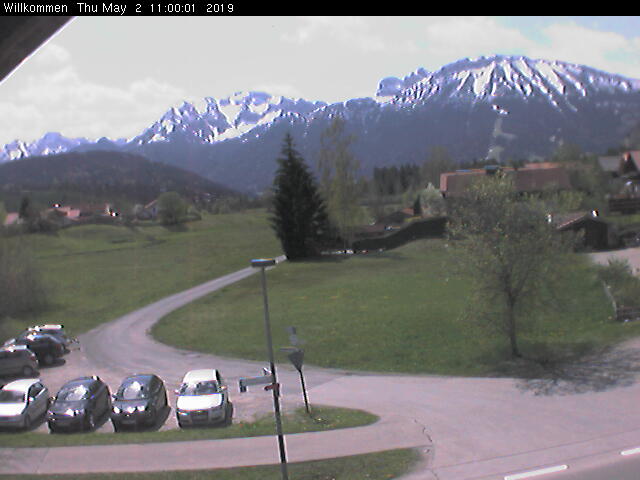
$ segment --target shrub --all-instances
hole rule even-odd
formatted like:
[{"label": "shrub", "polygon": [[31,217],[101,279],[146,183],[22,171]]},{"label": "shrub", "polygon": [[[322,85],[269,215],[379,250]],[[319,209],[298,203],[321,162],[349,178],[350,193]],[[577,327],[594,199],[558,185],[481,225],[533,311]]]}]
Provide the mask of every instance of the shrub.
[{"label": "shrub", "polygon": [[0,317],[13,316],[39,311],[45,308],[47,304],[47,298],[44,285],[28,251],[21,243],[3,240],[0,247]]}]

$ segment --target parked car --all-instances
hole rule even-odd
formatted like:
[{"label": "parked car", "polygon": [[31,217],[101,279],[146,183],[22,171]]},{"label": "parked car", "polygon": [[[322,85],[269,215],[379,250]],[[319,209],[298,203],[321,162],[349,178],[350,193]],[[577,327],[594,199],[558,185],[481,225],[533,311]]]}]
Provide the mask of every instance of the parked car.
[{"label": "parked car", "polygon": [[184,377],[181,386],[176,392],[178,396],[176,406],[176,413],[179,426],[208,424],[226,422],[230,421],[231,411],[228,396],[228,390],[218,370],[212,369],[202,369],[188,372]]},{"label": "parked car", "polygon": [[28,327],[21,335],[27,336],[30,333],[36,333],[47,334],[52,336],[59,340],[63,345],[65,349],[65,353],[69,353],[69,348],[72,343],[77,342],[77,340],[69,337],[66,333],[63,325],[59,324],[47,324],[43,325],[39,325]]},{"label": "parked car", "polygon": [[111,396],[107,385],[97,376],[81,377],[68,382],[62,386],[57,395],[54,397],[47,413],[47,421],[49,429],[52,433],[62,430],[93,430],[98,420],[111,411]]},{"label": "parked car", "polygon": [[63,344],[53,336],[47,334],[35,333],[31,333],[25,336],[19,336],[6,342],[5,345],[24,345],[34,352],[40,365],[52,365],[56,359],[61,357],[64,355],[65,351]]},{"label": "parked car", "polygon": [[0,427],[9,427],[29,429],[35,420],[44,416],[49,404],[49,391],[43,384],[40,379],[20,379],[9,383],[3,386],[0,390]]},{"label": "parked car", "polygon": [[159,417],[163,415],[168,405],[166,389],[163,382],[158,376],[151,374],[139,374],[125,378],[112,398],[111,420],[115,431],[119,431],[124,427],[144,425],[155,425]]},{"label": "parked car", "polygon": [[24,345],[13,345],[0,348],[0,376],[21,375],[25,377],[30,377],[38,373],[38,363],[36,355]]}]

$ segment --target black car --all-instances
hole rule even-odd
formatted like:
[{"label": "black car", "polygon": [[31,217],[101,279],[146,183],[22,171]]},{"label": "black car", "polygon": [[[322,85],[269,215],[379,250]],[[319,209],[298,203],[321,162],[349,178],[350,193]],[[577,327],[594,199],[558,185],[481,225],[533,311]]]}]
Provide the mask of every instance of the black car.
[{"label": "black car", "polygon": [[64,345],[59,340],[52,336],[47,334],[31,333],[31,334],[20,336],[10,342],[11,343],[17,345],[24,345],[32,351],[36,356],[40,365],[52,365],[56,359],[62,357],[65,353]]},{"label": "black car", "polygon": [[47,412],[47,421],[49,429],[52,433],[62,430],[94,430],[96,422],[111,411],[111,396],[107,385],[97,376],[92,377],[81,377],[68,382],[59,390]]},{"label": "black car", "polygon": [[48,324],[44,325],[38,325],[29,327],[18,336],[27,336],[30,334],[37,333],[51,335],[62,343],[65,349],[65,353],[69,353],[69,348],[72,343],[77,342],[77,340],[71,338],[66,335],[63,325],[57,324]]},{"label": "black car", "polygon": [[166,389],[162,380],[154,374],[137,374],[124,379],[112,400],[111,419],[115,431],[119,431],[126,427],[136,427],[140,425],[155,425],[159,417],[163,415],[168,406]]}]

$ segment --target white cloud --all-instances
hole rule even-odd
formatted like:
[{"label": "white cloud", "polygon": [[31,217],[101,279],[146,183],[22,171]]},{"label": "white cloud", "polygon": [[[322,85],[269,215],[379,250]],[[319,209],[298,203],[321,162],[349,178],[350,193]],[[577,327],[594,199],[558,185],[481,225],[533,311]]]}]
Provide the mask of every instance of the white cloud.
[{"label": "white cloud", "polygon": [[462,58],[516,51],[526,49],[532,45],[531,41],[516,29],[503,26],[494,19],[489,17],[438,17],[428,18],[418,40],[423,46],[425,57],[429,59],[429,68],[433,69]]},{"label": "white cloud", "polygon": [[589,66],[609,72],[640,78],[640,37],[629,39],[619,33],[595,30],[572,23],[548,25],[543,31],[549,43],[545,45],[536,45],[529,49],[529,55],[537,58],[556,59]]},{"label": "white cloud", "polygon": [[18,88],[0,104],[3,114],[0,118],[0,130],[3,136],[2,144],[17,139],[28,141],[36,139],[48,131],[58,131],[66,136],[73,137],[82,136],[94,139],[105,136],[114,138],[134,136],[154,121],[165,111],[184,97],[184,91],[180,88],[149,78],[134,81],[126,87],[116,87],[87,81],[79,76],[72,64],[71,57],[67,51],[53,44],[48,44],[33,62],[28,76],[22,80]]},{"label": "white cloud", "polygon": [[325,37],[337,41],[346,46],[350,46],[365,51],[383,51],[387,49],[387,44],[371,25],[369,17],[356,17],[348,16],[342,17],[322,16],[314,17],[300,17],[302,24],[292,33],[284,33],[281,38],[286,41],[303,44]]}]

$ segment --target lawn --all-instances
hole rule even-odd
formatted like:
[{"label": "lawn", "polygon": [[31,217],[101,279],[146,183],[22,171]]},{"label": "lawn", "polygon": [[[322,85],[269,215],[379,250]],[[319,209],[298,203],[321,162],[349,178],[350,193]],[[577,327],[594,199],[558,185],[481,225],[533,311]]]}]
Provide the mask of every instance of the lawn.
[{"label": "lawn", "polygon": [[[0,447],[20,448],[95,445],[130,444],[237,438],[271,435],[275,435],[274,417],[270,413],[252,422],[236,422],[227,427],[211,428],[192,428],[157,431],[137,431],[118,433],[101,433],[95,432],[64,434],[44,434],[37,432],[0,432]],[[302,407],[284,415],[282,419],[284,434],[324,431],[343,428],[349,428],[368,425],[376,422],[379,417],[361,410],[321,406],[313,406],[311,418]]]},{"label": "lawn", "polygon": [[202,220],[188,223],[182,228],[171,230],[161,226],[144,226],[132,228],[104,225],[86,225],[61,230],[52,235],[34,234],[5,240],[22,242],[30,249],[43,276],[51,302],[51,309],[38,315],[9,320],[3,323],[1,333],[8,337],[28,324],[41,323],[63,323],[71,334],[77,335],[105,322],[169,295],[206,281],[248,266],[250,259],[259,256],[275,256],[281,254],[281,249],[268,223],[266,211],[252,211],[247,213],[222,215],[205,215]]},{"label": "lawn", "polygon": [[[295,325],[299,336],[305,340],[305,363],[322,366],[375,371],[464,375],[491,375],[499,371],[509,355],[506,337],[475,322],[467,307],[470,281],[452,267],[456,259],[455,250],[443,240],[420,240],[395,250],[326,261],[284,263],[267,273],[270,314],[276,348],[289,344],[286,327]],[[152,333],[161,341],[189,349],[257,360],[264,358],[263,308],[259,276],[255,276],[221,290],[170,314],[156,325]],[[640,325],[622,325],[611,322],[612,308],[593,269],[585,257],[575,255],[563,285],[544,301],[556,306],[547,313],[531,312],[531,318],[538,317],[536,327],[528,329],[521,337],[521,348],[525,356],[554,355],[576,350],[585,351],[640,333]],[[216,326],[216,342],[197,334],[213,322]]]},{"label": "lawn", "polygon": [[[397,477],[410,470],[419,458],[419,453],[412,449],[402,449],[382,452],[323,460],[288,464],[289,478],[297,480],[386,480]],[[279,465],[271,465],[228,469],[139,473],[118,473],[75,475],[47,475],[46,479],[67,480],[113,480],[117,479],[130,480],[196,480],[216,478],[216,480],[278,480],[282,478]],[[46,477],[42,475],[19,475],[20,480],[40,480]],[[15,478],[15,476],[0,475],[0,478]]]}]

